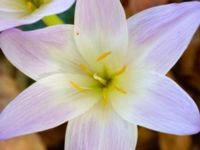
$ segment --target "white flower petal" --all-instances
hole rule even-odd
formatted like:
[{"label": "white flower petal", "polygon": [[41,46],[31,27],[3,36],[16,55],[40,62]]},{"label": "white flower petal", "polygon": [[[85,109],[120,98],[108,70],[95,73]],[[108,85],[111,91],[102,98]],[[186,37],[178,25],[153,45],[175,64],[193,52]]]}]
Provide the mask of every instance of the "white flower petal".
[{"label": "white flower petal", "polygon": [[32,12],[27,8],[26,3],[26,1],[22,0],[1,0],[0,5],[0,31],[1,31],[18,26],[29,24],[33,23],[43,18],[43,17],[51,15],[56,14],[63,12],[69,8],[70,7],[71,7],[75,0],[44,0],[40,7],[36,9]]},{"label": "white flower petal", "polygon": [[73,26],[67,25],[60,25],[56,26],[50,27],[43,29],[31,31],[21,31],[17,29],[8,30],[0,34],[0,46],[3,52],[7,57],[17,68],[30,77],[37,80],[48,75],[53,73],[66,72],[77,72],[80,70],[77,67],[82,61],[79,54],[76,50],[76,46],[73,37]]},{"label": "white flower petal", "polygon": [[199,26],[200,22],[199,17],[200,19],[200,2],[185,2],[187,3],[173,4],[165,5],[157,7],[152,8],[144,11],[132,17],[128,20],[129,36],[129,55],[134,62],[141,68],[147,68],[163,74],[167,73],[171,68],[177,61],[187,47],[193,35]]},{"label": "white flower petal", "polygon": [[26,3],[22,0],[0,0],[0,12],[1,10],[0,15],[2,11],[3,12],[28,12],[26,11],[27,9],[24,4]]},{"label": "white flower petal", "polygon": [[44,16],[54,15],[55,14],[61,13],[70,8],[75,1],[76,0],[45,0],[44,4],[42,5],[41,6],[41,7],[34,12],[33,12],[32,16],[33,14],[32,18],[33,17],[41,16],[42,19]]},{"label": "white flower petal", "polygon": [[[111,55],[105,59],[105,60],[112,56],[116,63],[118,63],[121,56],[127,50],[128,42],[128,36],[127,25],[125,16],[124,11],[121,4],[119,0],[78,0],[76,5],[75,20],[75,37],[78,48],[83,57],[87,60],[89,64],[95,66],[97,62],[96,63],[97,58],[106,52],[112,51]],[[117,53],[115,55],[112,53]]]},{"label": "white flower petal", "polygon": [[23,92],[17,97],[1,112],[0,119],[0,139],[5,139],[13,137],[31,133],[48,129],[59,125],[85,112],[95,104],[100,98],[98,95],[95,95],[95,91],[89,92],[91,91],[83,92],[84,93],[79,92],[70,85],[70,80],[86,85],[91,83],[91,81],[88,77],[74,74],[56,74],[40,80],[27,89]]},{"label": "white flower petal", "polygon": [[172,80],[162,75],[152,72],[135,72],[134,74],[135,76],[133,80],[129,80],[129,84],[132,84],[132,88],[128,87],[128,94],[124,95],[124,94],[119,95],[118,93],[116,96],[112,95],[112,104],[116,111],[126,120],[139,125],[158,131],[173,134],[183,135],[196,133],[200,131],[200,115],[198,109],[196,105],[190,96]]},{"label": "white flower petal", "polygon": [[6,30],[6,29],[10,28],[24,24],[22,20],[20,19],[27,14],[25,13],[27,12],[0,12],[0,31]]},{"label": "white flower petal", "polygon": [[137,139],[137,126],[129,123],[120,118],[112,109],[108,108],[107,107],[105,111],[97,105],[96,107],[79,117],[70,121],[69,121],[67,129],[66,136],[65,150],[132,150],[135,148]]}]

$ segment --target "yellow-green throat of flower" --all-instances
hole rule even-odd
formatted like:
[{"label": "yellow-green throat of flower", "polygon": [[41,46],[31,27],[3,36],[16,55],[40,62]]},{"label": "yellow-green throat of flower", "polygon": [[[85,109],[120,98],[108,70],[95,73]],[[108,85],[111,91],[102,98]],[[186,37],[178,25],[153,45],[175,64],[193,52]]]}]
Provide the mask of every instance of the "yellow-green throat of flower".
[{"label": "yellow-green throat of flower", "polygon": [[[107,94],[110,88],[114,89],[123,94],[127,94],[127,90],[122,87],[115,82],[116,78],[120,76],[126,72],[128,66],[124,65],[112,75],[111,76],[107,75],[100,75],[97,73],[92,71],[90,68],[83,64],[79,64],[79,66],[81,70],[82,71],[88,75],[96,81],[98,85],[98,88],[101,88],[101,92],[103,100],[102,99],[103,105],[107,105],[108,103],[108,98]],[[82,92],[88,92],[86,91],[90,89],[84,87],[80,85],[74,81],[70,81],[71,86],[77,90],[77,91]],[[107,51],[101,55],[96,59],[96,63],[100,63],[110,55],[111,55],[112,51]]]}]

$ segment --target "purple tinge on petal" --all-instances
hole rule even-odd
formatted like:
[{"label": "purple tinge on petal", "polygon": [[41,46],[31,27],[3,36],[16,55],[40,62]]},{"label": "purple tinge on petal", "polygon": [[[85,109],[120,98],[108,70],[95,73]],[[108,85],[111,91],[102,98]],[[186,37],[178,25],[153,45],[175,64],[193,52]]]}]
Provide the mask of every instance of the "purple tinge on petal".
[{"label": "purple tinge on petal", "polygon": [[98,95],[95,97],[90,94],[83,93],[78,92],[70,85],[69,80],[72,79],[83,80],[87,80],[87,77],[77,75],[73,74],[56,74],[43,79],[38,81],[23,92],[18,96],[10,103],[8,105],[1,113],[0,118],[0,139],[6,139],[22,135],[45,130],[51,128],[55,127],[85,112],[95,104],[99,100]]},{"label": "purple tinge on petal", "polygon": [[70,150],[132,150],[135,148],[137,139],[137,129],[136,125],[131,124],[127,122],[122,119],[110,108],[106,108],[106,110],[103,109],[105,108],[100,107],[101,104],[98,104],[89,111],[81,116],[74,119],[70,121],[67,128],[65,145],[65,149]]},{"label": "purple tinge on petal", "polygon": [[129,39],[129,55],[134,62],[138,67],[155,71],[164,74],[166,74],[177,61],[180,57],[187,47],[192,38],[192,37],[199,26],[200,22],[199,17],[200,19],[200,2],[184,2],[186,3],[174,4],[170,4],[152,8],[143,11],[128,19]]},{"label": "purple tinge on petal", "polygon": [[81,59],[79,55],[76,50],[76,46],[73,37],[73,25],[59,25],[57,26],[49,27],[42,29],[31,31],[23,31],[16,29],[9,30],[4,32],[0,35],[0,46],[3,52],[11,63],[13,63],[17,68],[30,77],[35,80],[37,80],[53,73],[68,72],[78,72],[76,63],[81,63]]},{"label": "purple tinge on petal", "polygon": [[196,105],[190,96],[172,80],[162,75],[152,72],[135,72],[136,75],[137,73],[137,77],[131,81],[134,86],[128,90],[128,94],[125,96],[121,96],[119,95],[112,98],[112,104],[116,111],[126,120],[139,125],[158,131],[166,133],[181,135],[194,134],[200,132],[200,116],[199,111]]}]

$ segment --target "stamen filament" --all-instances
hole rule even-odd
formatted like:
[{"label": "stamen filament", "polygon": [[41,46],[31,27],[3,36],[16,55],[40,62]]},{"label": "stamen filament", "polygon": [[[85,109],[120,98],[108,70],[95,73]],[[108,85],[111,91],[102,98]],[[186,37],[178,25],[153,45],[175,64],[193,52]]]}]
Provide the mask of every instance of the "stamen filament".
[{"label": "stamen filament", "polygon": [[116,74],[117,76],[122,74],[126,71],[127,67],[125,64],[120,70],[116,72]]},{"label": "stamen filament", "polygon": [[106,90],[104,87],[102,90],[103,102],[103,106],[107,105],[108,103],[108,99],[107,95]]},{"label": "stamen filament", "polygon": [[101,83],[101,84],[106,85],[107,83],[108,82],[104,79],[100,77],[95,73],[93,76],[93,78]]},{"label": "stamen filament", "polygon": [[110,55],[112,51],[109,51],[105,53],[98,57],[96,61],[98,62],[104,59],[109,55]]},{"label": "stamen filament", "polygon": [[80,64],[80,68],[85,72],[91,75],[92,73],[92,72],[89,68],[82,64]]},{"label": "stamen filament", "polygon": [[80,92],[83,92],[87,89],[82,88],[81,86],[76,83],[72,81],[70,81],[70,83],[74,88]]},{"label": "stamen filament", "polygon": [[114,85],[115,89],[124,94],[127,94],[127,91],[121,87],[117,85]]}]

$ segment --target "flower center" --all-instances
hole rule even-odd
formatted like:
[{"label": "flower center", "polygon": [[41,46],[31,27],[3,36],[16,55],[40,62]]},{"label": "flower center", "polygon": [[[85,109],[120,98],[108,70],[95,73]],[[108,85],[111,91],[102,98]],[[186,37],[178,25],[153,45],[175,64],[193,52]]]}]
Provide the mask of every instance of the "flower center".
[{"label": "flower center", "polygon": [[26,6],[28,9],[32,11],[38,8],[44,3],[43,0],[26,0]]},{"label": "flower center", "polygon": [[97,74],[96,72],[93,76],[93,78],[97,81],[103,85],[101,86],[108,86],[108,80],[105,79],[97,75]]},{"label": "flower center", "polygon": [[[114,74],[110,75],[101,74],[101,75],[95,72],[94,72],[88,67],[83,64],[80,64],[79,66],[81,70],[91,77],[96,83],[97,81],[98,87],[99,88],[100,88],[102,92],[103,102],[104,105],[108,103],[108,98],[107,94],[109,90],[110,91],[109,89],[114,89],[123,94],[127,94],[127,91],[117,83],[116,82],[116,78],[117,78],[122,75],[122,74],[126,72],[127,67],[128,66],[124,65],[118,70],[116,70]],[[77,83],[73,81],[70,81],[71,86],[77,90],[77,91],[82,92],[87,92],[85,91],[92,89],[89,87],[87,88],[83,87]],[[96,59],[96,63],[100,63],[106,58],[111,55],[112,51],[107,51],[101,55]],[[105,72],[107,71],[102,71]]]}]

